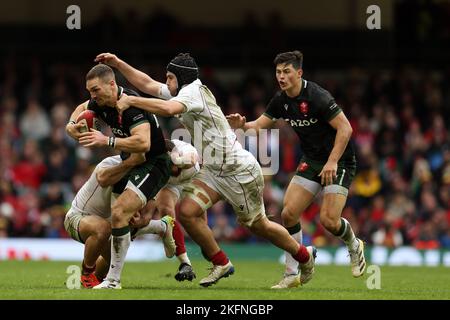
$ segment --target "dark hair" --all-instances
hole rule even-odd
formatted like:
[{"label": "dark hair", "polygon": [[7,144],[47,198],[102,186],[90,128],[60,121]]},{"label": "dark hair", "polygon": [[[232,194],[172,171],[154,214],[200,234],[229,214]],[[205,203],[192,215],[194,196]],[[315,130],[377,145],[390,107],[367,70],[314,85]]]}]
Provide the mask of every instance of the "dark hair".
[{"label": "dark hair", "polygon": [[280,64],[284,64],[288,65],[291,64],[295,68],[293,69],[298,69],[302,68],[303,62],[303,55],[301,51],[296,50],[294,51],[281,53],[276,56],[274,60],[274,64],[276,65]]},{"label": "dark hair", "polygon": [[86,76],[86,81],[98,78],[102,79],[104,81],[115,80],[115,76],[113,71],[112,68],[104,64],[99,64],[90,69]]},{"label": "dark hair", "polygon": [[178,84],[178,91],[185,85],[190,83],[196,80],[199,76],[199,70],[197,65],[193,57],[191,57],[189,53],[180,53],[174,58],[173,58],[167,66],[167,71],[172,72],[176,76]]}]

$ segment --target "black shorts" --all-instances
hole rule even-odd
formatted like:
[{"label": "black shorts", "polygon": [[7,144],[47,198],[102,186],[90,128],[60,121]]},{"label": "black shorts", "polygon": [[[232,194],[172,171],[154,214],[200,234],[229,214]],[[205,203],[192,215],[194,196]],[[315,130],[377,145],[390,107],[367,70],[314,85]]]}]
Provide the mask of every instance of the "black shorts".
[{"label": "black shorts", "polygon": [[[300,176],[304,178],[321,184],[321,177],[318,176],[326,162],[317,161],[304,157],[302,157],[297,170],[296,175]],[[336,174],[338,176],[333,180],[333,184],[339,185],[348,189],[355,176],[356,170],[356,160],[354,159],[351,161],[339,161]]]},{"label": "black shorts", "polygon": [[120,181],[114,186],[113,191],[115,193],[121,193],[126,187],[136,192],[143,202],[144,204],[149,200],[154,198],[161,188],[165,186],[169,179],[171,170],[171,163],[169,154],[165,153],[149,159],[144,163],[131,169],[129,173]]}]

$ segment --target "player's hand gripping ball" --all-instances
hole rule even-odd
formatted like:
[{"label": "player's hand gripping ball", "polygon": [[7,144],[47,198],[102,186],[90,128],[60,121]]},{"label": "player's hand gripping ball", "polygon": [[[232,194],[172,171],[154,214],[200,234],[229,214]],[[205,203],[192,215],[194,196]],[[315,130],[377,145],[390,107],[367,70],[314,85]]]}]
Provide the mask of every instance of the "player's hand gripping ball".
[{"label": "player's hand gripping ball", "polygon": [[96,130],[100,130],[100,127],[98,119],[96,116],[95,112],[91,110],[86,110],[82,112],[81,112],[77,118],[76,121],[78,123],[84,124],[83,125],[79,130],[81,133],[90,131],[91,127],[92,128]]}]

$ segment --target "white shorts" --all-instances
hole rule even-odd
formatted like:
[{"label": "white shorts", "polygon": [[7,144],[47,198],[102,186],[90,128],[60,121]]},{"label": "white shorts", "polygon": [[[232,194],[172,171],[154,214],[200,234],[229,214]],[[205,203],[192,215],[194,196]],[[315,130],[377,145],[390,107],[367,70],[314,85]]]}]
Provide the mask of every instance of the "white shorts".
[{"label": "white shorts", "polygon": [[[193,180],[198,180],[204,183],[219,194],[223,200],[227,201],[233,208],[240,224],[248,227],[263,217],[265,217],[265,212],[263,196],[264,184],[264,180],[259,163],[255,159],[255,165],[250,169],[243,170],[232,175],[226,176],[220,176],[204,167],[200,171]],[[198,196],[199,188],[190,182],[183,191],[195,201],[205,210],[212,206],[211,201],[202,203],[200,202],[206,197]]]},{"label": "white shorts", "polygon": [[[73,239],[84,244],[79,232],[79,225],[82,218],[86,217],[92,214],[80,212],[76,207],[72,206],[68,211],[65,216],[64,223],[64,227],[71,237]],[[118,194],[112,193],[111,198],[111,207],[117,199]],[[96,215],[99,217],[111,222],[111,215],[104,217]]]},{"label": "white shorts", "polygon": [[79,242],[84,243],[79,233],[79,225],[81,220],[85,215],[81,213],[73,208],[71,208],[66,214],[64,222],[64,226],[66,231],[68,232],[72,239],[73,239]]}]

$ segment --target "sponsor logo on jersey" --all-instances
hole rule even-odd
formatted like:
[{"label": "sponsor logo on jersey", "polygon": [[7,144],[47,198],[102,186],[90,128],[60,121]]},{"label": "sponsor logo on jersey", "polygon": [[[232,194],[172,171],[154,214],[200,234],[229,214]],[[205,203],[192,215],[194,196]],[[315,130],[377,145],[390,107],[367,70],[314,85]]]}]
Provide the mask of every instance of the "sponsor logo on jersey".
[{"label": "sponsor logo on jersey", "polygon": [[289,104],[284,104],[285,111],[286,110],[287,110],[289,106],[287,105]]},{"label": "sponsor logo on jersey", "polygon": [[142,114],[139,114],[134,117],[133,116],[133,121],[136,121],[144,117],[145,116],[141,113]]},{"label": "sponsor logo on jersey", "polygon": [[285,119],[286,122],[292,127],[305,127],[310,126],[318,122],[318,119],[316,118],[312,118],[308,119],[304,119],[304,120],[299,119],[293,120],[295,119]]},{"label": "sponsor logo on jersey", "polygon": [[307,114],[309,109],[308,104],[307,102],[303,101],[299,104],[300,113],[301,112],[305,117],[306,115]]},{"label": "sponsor logo on jersey", "polygon": [[328,108],[331,110],[332,110],[336,108],[337,106],[337,104],[335,103]]},{"label": "sponsor logo on jersey", "polygon": [[306,162],[301,162],[298,167],[297,169],[299,172],[303,172],[307,170],[309,166]]},{"label": "sponsor logo on jersey", "polygon": [[127,137],[129,136],[120,129],[118,128],[111,128],[111,129],[115,136],[123,137]]}]

